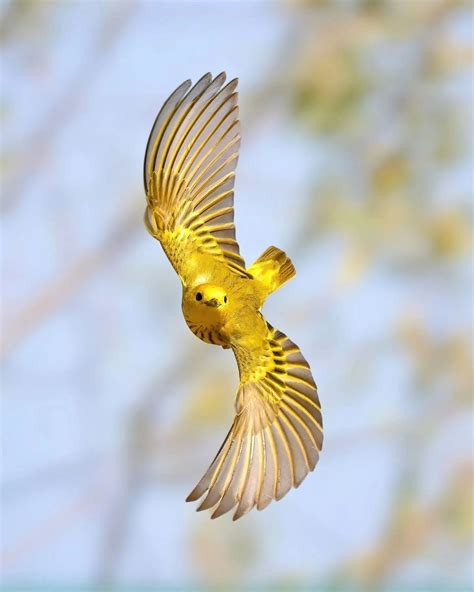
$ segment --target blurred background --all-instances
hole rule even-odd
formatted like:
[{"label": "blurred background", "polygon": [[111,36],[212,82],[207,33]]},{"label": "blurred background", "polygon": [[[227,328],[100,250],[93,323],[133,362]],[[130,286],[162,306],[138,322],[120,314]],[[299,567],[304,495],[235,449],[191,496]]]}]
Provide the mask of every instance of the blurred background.
[{"label": "blurred background", "polygon": [[[473,4],[454,0],[345,0],[302,2],[155,2],[2,0],[0,9],[2,158],[2,281],[1,534],[3,590],[198,589],[467,590],[473,587],[472,296]],[[183,501],[213,458],[231,423],[238,375],[232,354],[197,341],[182,320],[180,283],[159,246],[143,229],[142,159],[150,127],[165,98],[185,79],[222,71],[239,78],[243,138],[236,185],[236,222],[241,251],[249,265],[270,243],[289,252],[299,275],[266,303],[265,316],[300,345],[318,383],[325,424],[325,447],[316,471],[282,501],[233,523],[228,515],[215,521]]]}]

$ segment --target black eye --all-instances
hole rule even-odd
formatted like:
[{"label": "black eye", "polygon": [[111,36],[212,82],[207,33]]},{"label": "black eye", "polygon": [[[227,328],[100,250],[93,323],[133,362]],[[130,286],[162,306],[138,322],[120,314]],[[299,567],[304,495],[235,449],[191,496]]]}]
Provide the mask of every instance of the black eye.
[{"label": "black eye", "polygon": [[227,303],[227,297],[225,294],[224,299],[224,303]]},{"label": "black eye", "polygon": [[201,301],[202,299],[202,294],[201,292],[197,292],[196,295],[196,299],[197,301]]}]

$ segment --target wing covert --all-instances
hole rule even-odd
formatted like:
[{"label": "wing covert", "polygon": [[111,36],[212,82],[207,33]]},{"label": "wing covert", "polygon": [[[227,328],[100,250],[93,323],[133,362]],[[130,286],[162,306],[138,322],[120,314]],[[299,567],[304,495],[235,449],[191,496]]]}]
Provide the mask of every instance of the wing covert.
[{"label": "wing covert", "polygon": [[145,215],[145,224],[150,233],[161,241],[164,249],[178,273],[182,275],[182,260],[192,252],[197,251],[225,264],[232,272],[248,277],[235,235],[233,202],[235,173],[240,142],[240,128],[236,90],[238,81],[233,80],[224,86],[225,72],[212,79],[211,74],[206,74],[193,87],[189,80],[180,85],[167,100],[157,117],[150,133],[144,160],[144,180],[148,203]]}]

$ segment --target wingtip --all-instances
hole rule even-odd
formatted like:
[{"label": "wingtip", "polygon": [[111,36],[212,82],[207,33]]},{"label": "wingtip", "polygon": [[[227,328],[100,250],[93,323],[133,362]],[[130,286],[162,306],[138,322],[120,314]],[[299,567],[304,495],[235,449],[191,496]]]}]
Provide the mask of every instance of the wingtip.
[{"label": "wingtip", "polygon": [[215,501],[213,501],[209,494],[202,500],[202,501],[198,507],[197,506],[197,511],[202,511],[210,509],[215,505]]},{"label": "wingtip", "polygon": [[246,515],[246,512],[242,513],[243,512],[235,512],[233,516],[232,517],[232,521],[235,522],[241,518],[245,515]]},{"label": "wingtip", "polygon": [[195,83],[194,88],[203,83],[209,85],[212,80],[212,74],[209,72],[208,72],[199,78],[199,80]]},{"label": "wingtip", "polygon": [[229,92],[229,94],[237,94],[236,91],[236,89],[238,85],[238,78],[235,78],[231,80],[222,88],[226,89],[226,92]]},{"label": "wingtip", "polygon": [[224,501],[224,504],[222,498],[215,507],[211,516],[211,519],[215,519],[231,511],[234,506],[235,508],[235,501],[229,508],[229,504]]},{"label": "wingtip", "polygon": [[232,520],[235,521],[239,520],[241,518],[246,515],[251,511],[254,506],[254,503],[249,503],[241,504],[239,503],[233,515]]},{"label": "wingtip", "polygon": [[185,500],[187,502],[192,502],[196,501],[201,497],[196,491],[196,489],[193,489],[188,495]]},{"label": "wingtip", "polygon": [[187,93],[192,86],[192,82],[191,79],[188,78],[177,88],[180,89],[185,93],[183,94]]}]

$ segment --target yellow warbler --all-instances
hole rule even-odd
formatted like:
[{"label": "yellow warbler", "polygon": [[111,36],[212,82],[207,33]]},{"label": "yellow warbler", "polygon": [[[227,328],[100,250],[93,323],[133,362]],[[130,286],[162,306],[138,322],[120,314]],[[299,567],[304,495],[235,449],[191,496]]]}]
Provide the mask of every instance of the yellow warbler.
[{"label": "yellow warbler", "polygon": [[317,463],[323,440],[321,411],[316,387],[308,364],[297,346],[282,332],[273,328],[260,313],[266,297],[295,275],[293,264],[285,252],[270,246],[247,270],[236,241],[233,206],[233,189],[240,139],[236,79],[225,85],[225,72],[214,78],[208,73],[193,86],[189,80],[180,85],[165,102],[153,125],[146,148],[144,163],[144,179],[147,202],[145,225],[152,236],[158,239],[183,285],[182,307],[185,320],[192,332],[205,342],[232,349],[238,364],[240,380],[235,403],[236,415],[230,430],[216,457],[201,480],[186,500],[193,501],[205,496],[197,510],[212,509],[212,519],[236,507],[234,521],[256,507],[263,510],[273,499],[280,500],[293,486],[297,487]]}]

